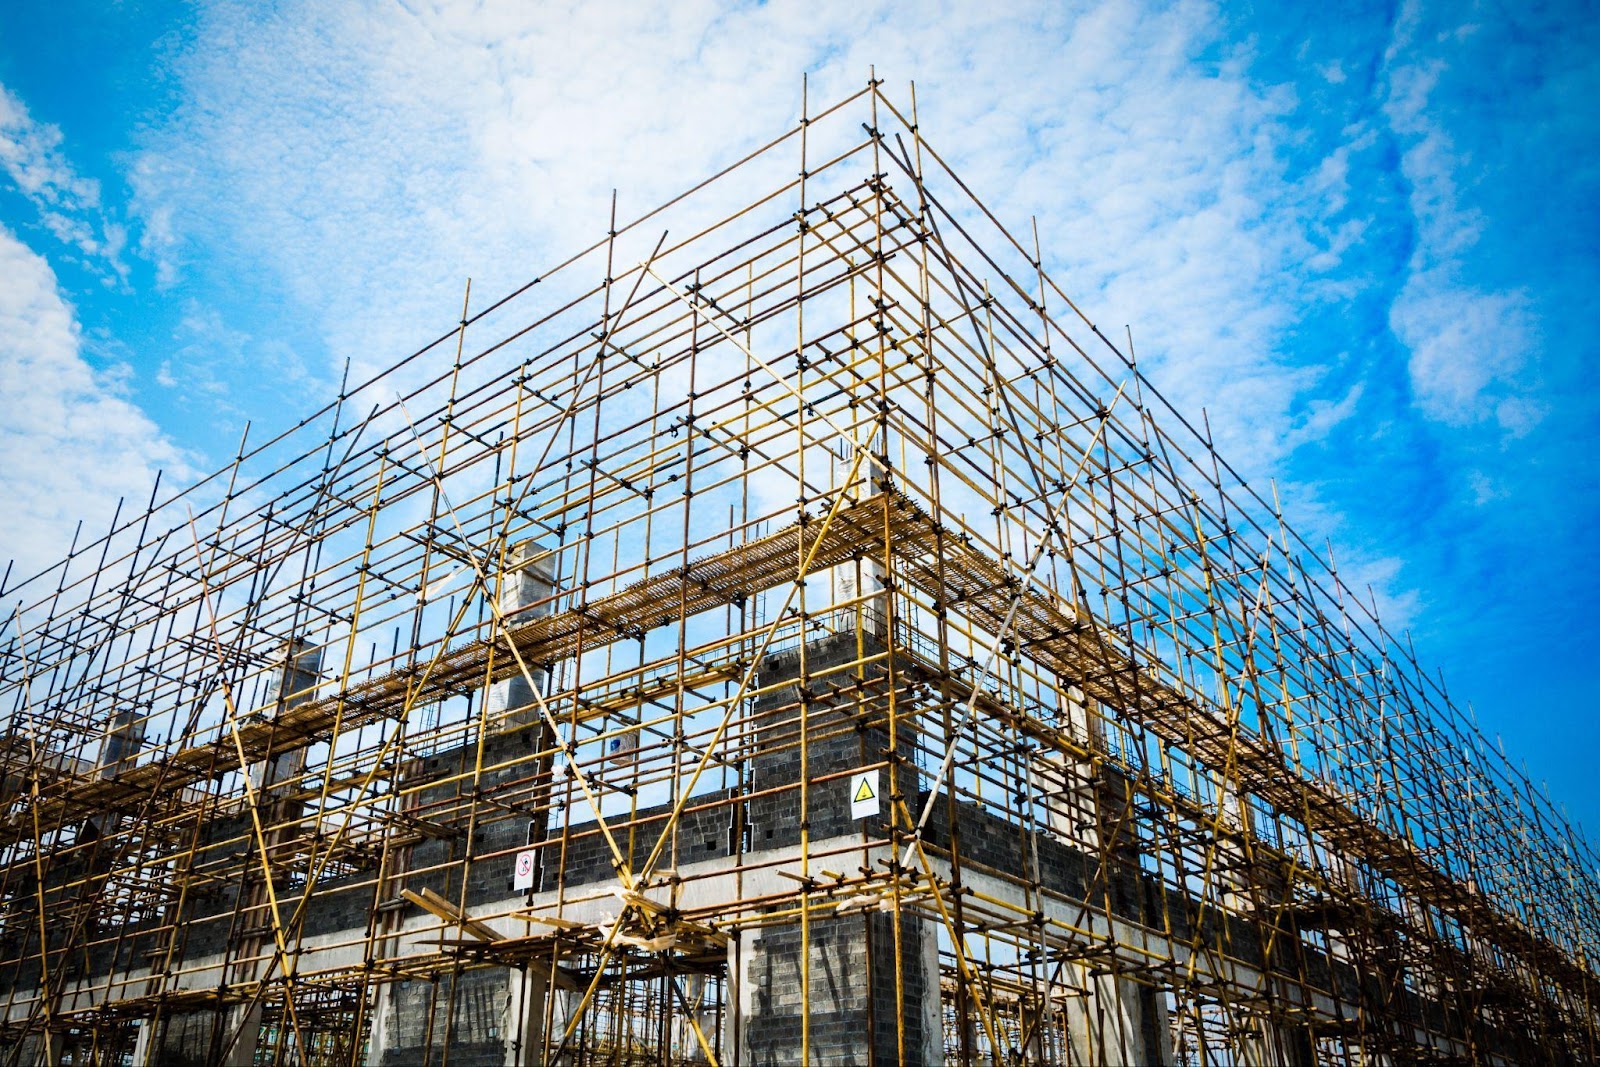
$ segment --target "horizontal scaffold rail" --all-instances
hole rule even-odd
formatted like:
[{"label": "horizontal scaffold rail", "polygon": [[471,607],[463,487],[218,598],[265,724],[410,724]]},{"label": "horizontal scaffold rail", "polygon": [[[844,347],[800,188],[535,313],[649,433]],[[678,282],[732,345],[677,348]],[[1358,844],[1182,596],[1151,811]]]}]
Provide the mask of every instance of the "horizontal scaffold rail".
[{"label": "horizontal scaffold rail", "polygon": [[[1593,1002],[1600,994],[1600,981],[1558,946],[1493,905],[1482,893],[1431,865],[1409,841],[1360,816],[1332,787],[1297,772],[1272,743],[1221,714],[1204,700],[1176,689],[1141,667],[1107,626],[1086,623],[1053,597],[1030,585],[1021,599],[1013,628],[1026,654],[1080,687],[1091,697],[1188,753],[1209,768],[1228,771],[1228,778],[1337,847],[1410,890],[1417,899],[1445,912],[1502,948],[1543,967],[1577,997]],[[997,629],[1005,618],[1017,580],[1001,563],[969,548],[961,537],[945,537],[941,572],[928,557],[897,558],[906,581],[925,589],[943,588],[978,624]]]},{"label": "horizontal scaffold rail", "polygon": [[[1360,816],[1331,786],[1296,772],[1272,743],[1228,719],[1209,703],[1154,676],[1109,628],[1017,575],[898,493],[874,495],[840,507],[812,558],[812,574],[881,548],[888,536],[900,580],[943,599],[992,632],[999,631],[1019,587],[1023,589],[1012,630],[1022,651],[1102,704],[1241,784],[1246,791],[1412,892],[1420,900],[1451,916],[1501,948],[1537,965],[1579,999],[1600,1001],[1600,981],[1547,938],[1495,907],[1481,892],[1437,869],[1409,841]],[[37,807],[14,810],[0,831],[0,843],[28,840],[36,824],[64,826],[108,810],[119,810],[239,768],[241,750],[247,766],[329,738],[332,732],[403,716],[414,706],[516,675],[520,670],[507,642],[528,662],[546,664],[598,645],[636,636],[684,617],[728,604],[795,579],[799,561],[824,523],[812,519],[634,583],[613,594],[508,628],[507,633],[441,653],[433,662],[392,672],[333,695],[285,708],[274,721],[241,723],[237,735],[186,749],[108,779],[77,776],[42,789]],[[603,708],[583,711],[580,720],[605,713]]]},{"label": "horizontal scaffold rail", "polygon": [[[795,579],[803,543],[808,551],[816,538],[804,537],[810,524],[797,524],[638,582],[607,596],[508,628],[507,632],[445,651],[433,661],[399,669],[332,695],[287,707],[267,722],[252,716],[218,740],[183,749],[110,778],[77,776],[42,789],[37,805],[14,810],[0,828],[0,845],[31,839],[36,824],[62,827],[106,811],[118,811],[241,768],[240,752],[246,767],[330,738],[334,729],[351,730],[385,719],[401,717],[412,708],[517,675],[520,670],[510,644],[530,663],[550,663],[589,647],[636,636],[677,619],[679,604],[686,617]],[[844,562],[881,535],[883,500],[874,497],[840,509],[812,560],[815,571]]]}]

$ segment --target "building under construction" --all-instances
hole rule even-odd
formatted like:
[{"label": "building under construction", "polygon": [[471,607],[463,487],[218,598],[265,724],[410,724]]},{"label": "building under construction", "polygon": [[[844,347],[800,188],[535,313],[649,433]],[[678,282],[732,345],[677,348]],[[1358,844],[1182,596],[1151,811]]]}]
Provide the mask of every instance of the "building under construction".
[{"label": "building under construction", "polygon": [[919,132],[914,104],[870,82],[648,215],[595,221],[604,239],[492,305],[466,300],[459,325],[274,438],[247,433],[233,463],[198,485],[124,503],[106,534],[83,533],[53,569],[8,580],[0,642],[0,1060],[6,1063],[415,1065],[1584,1063],[1600,1059],[1596,855],[1447,697],[1335,570],[1138,370],[1130,346],[1103,335],[1044,272],[1036,240],[1010,234]]}]

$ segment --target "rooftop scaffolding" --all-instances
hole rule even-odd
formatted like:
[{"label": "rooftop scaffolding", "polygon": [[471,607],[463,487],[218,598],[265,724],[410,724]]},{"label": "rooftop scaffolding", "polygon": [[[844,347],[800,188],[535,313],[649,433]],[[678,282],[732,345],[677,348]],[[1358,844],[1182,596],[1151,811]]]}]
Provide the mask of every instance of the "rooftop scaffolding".
[{"label": "rooftop scaffolding", "polygon": [[605,238],[487,308],[466,303],[454,329],[269,441],[242,440],[235,461],[195,487],[164,492],[47,571],[3,590],[0,764],[0,1047],[10,1063],[1168,1063],[1592,1062],[1596,1060],[1596,855],[1279,513],[1075,306],[925,140],[915,118],[872,81],[661,208],[608,226]]}]

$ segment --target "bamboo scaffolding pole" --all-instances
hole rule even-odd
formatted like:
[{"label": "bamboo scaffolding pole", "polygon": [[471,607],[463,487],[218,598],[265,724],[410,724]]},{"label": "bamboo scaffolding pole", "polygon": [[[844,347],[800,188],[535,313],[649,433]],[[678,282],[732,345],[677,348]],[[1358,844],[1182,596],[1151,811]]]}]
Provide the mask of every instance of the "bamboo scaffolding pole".
[{"label": "bamboo scaffolding pole", "polygon": [[[1110,341],[1054,278],[1037,220],[1014,236],[941,154],[874,73],[858,93],[819,109],[803,85],[796,123],[675,199],[624,220],[614,192],[602,238],[496,301],[464,299],[458,321],[417,349],[277,434],[247,428],[215,475],[120,502],[103,535],[79,529],[62,561],[34,576],[0,575],[0,1061],[113,1063],[175,1049],[275,1063],[363,1064],[406,1035],[429,1064],[450,1064],[481,1038],[487,996],[508,1063],[749,1063],[792,981],[796,1054],[831,1056],[840,974],[862,997],[849,1036],[877,1062],[1093,1063],[1160,1054],[1202,1063],[1587,1062],[1596,1059],[1600,856],[1460,705],[1334,562],[1219,453],[1206,412],[1191,419],[1156,388],[1127,340]],[[880,815],[836,822],[837,796],[862,772],[886,787]],[[518,857],[533,857],[531,883],[511,884]]]}]

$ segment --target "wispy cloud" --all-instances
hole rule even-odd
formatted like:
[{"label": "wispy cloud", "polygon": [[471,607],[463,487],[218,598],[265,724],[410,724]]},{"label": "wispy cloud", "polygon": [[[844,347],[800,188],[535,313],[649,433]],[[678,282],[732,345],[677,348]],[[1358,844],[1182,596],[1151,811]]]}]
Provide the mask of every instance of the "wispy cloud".
[{"label": "wispy cloud", "polygon": [[1531,430],[1545,412],[1522,375],[1537,344],[1538,327],[1525,292],[1486,292],[1462,282],[1450,270],[1417,270],[1408,277],[1391,310],[1391,326],[1410,351],[1409,368],[1418,406],[1431,418],[1461,426],[1493,419],[1505,433],[1518,436]]},{"label": "wispy cloud", "polygon": [[155,370],[154,384],[172,392],[177,406],[214,419],[220,416],[230,422],[243,423],[262,414],[249,408],[259,397],[251,388],[267,381],[281,394],[305,398],[304,408],[331,392],[335,383],[310,371],[302,357],[280,338],[259,338],[229,325],[220,310],[191,298],[183,301],[170,344]]},{"label": "wispy cloud", "polygon": [[1544,408],[1535,398],[1538,382],[1525,373],[1541,347],[1537,314],[1525,290],[1488,288],[1467,277],[1466,266],[1482,235],[1482,214],[1462,201],[1461,184],[1485,166],[1458,149],[1446,124],[1435,117],[1434,98],[1453,64],[1468,61],[1460,45],[1479,32],[1467,10],[1454,22],[1409,0],[1398,15],[1385,62],[1384,117],[1402,144],[1401,170],[1409,186],[1409,202],[1416,239],[1406,275],[1391,307],[1390,326],[1410,352],[1409,368],[1416,405],[1427,417],[1460,427],[1489,421],[1510,436],[1525,434],[1542,418]]},{"label": "wispy cloud", "polygon": [[[468,275],[477,305],[522,283],[603,233],[614,186],[625,220],[734,160],[797,117],[805,71],[813,106],[860,87],[872,65],[902,102],[915,78],[923,131],[1006,223],[1023,234],[1036,215],[1048,267],[1078,303],[1113,338],[1129,323],[1142,365],[1185,413],[1207,409],[1220,451],[1259,488],[1277,474],[1290,520],[1315,543],[1332,534],[1345,573],[1404,623],[1416,617],[1488,691],[1501,683],[1482,647],[1505,648],[1504,617],[1586,616],[1599,572],[1587,562],[1596,505],[1594,332],[1578,309],[1600,283],[1597,124],[1585,103],[1600,96],[1600,24],[1565,7],[1405,0],[1395,9],[1306,12],[1192,0],[1080,0],[986,5],[935,0],[912,11],[884,0],[704,4],[483,4],[200,0],[161,72],[162,101],[99,187],[71,165],[62,135],[0,94],[0,167],[29,213],[11,228],[69,279],[64,255],[114,262],[153,263],[164,320],[139,342],[144,399],[196,439],[246,415],[286,419],[323,399],[346,358],[359,381],[453,324]],[[1542,658],[1580,660],[1594,630],[1578,624],[1539,638]],[[21,387],[51,393],[51,363],[32,361]],[[100,371],[93,394],[119,398],[116,377]],[[1554,707],[1580,685],[1570,673],[1546,702]],[[73,293],[89,324],[104,326],[83,293]],[[110,204],[126,179],[134,203]]]},{"label": "wispy cloud", "polygon": [[467,274],[481,294],[506,291],[603,231],[611,187],[620,187],[625,216],[682,189],[797,117],[801,72],[811,70],[814,103],[858,87],[873,64],[892,86],[917,78],[925,131],[1019,230],[1037,213],[1049,256],[1071,291],[1116,328],[1131,322],[1148,365],[1192,407],[1212,406],[1220,440],[1265,469],[1291,442],[1294,399],[1320,376],[1278,356],[1305,284],[1334,267],[1351,234],[1319,230],[1337,181],[1283,194],[1285,164],[1275,149],[1293,94],[1250,80],[1246,51],[1225,44],[1216,7],[1191,0],[1176,4],[1030,5],[1004,12],[975,5],[941,4],[913,19],[886,3],[623,9],[602,3],[557,11],[494,3],[469,11],[448,5],[259,8],[211,4],[177,70],[188,104],[151,139],[135,170],[142,215],[169,224],[172,244],[229,248],[278,281],[327,341],[330,359],[380,367],[450,317]]},{"label": "wispy cloud", "polygon": [[[226,254],[238,276],[263,279],[322,343],[326,375],[348,358],[357,380],[392,363],[455,318],[465,277],[489,299],[522,283],[603,233],[613,186],[627,219],[739,157],[799,116],[803,71],[814,107],[860,87],[873,67],[903,103],[915,78],[923,131],[999,215],[1021,233],[1036,215],[1049,269],[1112,336],[1131,324],[1142,367],[1190,414],[1206,408],[1218,446],[1247,478],[1262,483],[1293,454],[1359,413],[1360,392],[1333,371],[1342,357],[1296,350],[1306,307],[1337,302],[1364,284],[1346,258],[1365,233],[1364,205],[1351,206],[1350,154],[1372,150],[1370,130],[1304,143],[1295,90],[1254,73],[1249,42],[1231,42],[1223,11],[1205,0],[1018,5],[935,4],[914,18],[883,0],[641,8],[603,3],[536,11],[514,3],[326,6],[292,2],[270,10],[224,0],[208,4],[172,72],[185,104],[149,137],[131,169],[139,218],[170,284],[185,261]],[[1305,508],[1319,535],[1342,527],[1333,508]],[[182,359],[168,358],[162,373],[177,382]]]},{"label": "wispy cloud", "polygon": [[[50,265],[6,227],[0,228],[0,372],[0,396],[6,397],[5,414],[0,423],[0,506],[6,515],[8,533],[3,554],[16,559],[12,580],[32,574],[64,556],[80,519],[90,541],[101,535],[120,498],[148,492],[158,468],[167,467],[180,482],[195,475],[160,429],[122,393],[115,376],[99,373],[83,358],[81,333],[72,308],[63,298]],[[130,507],[142,508],[145,500],[136,498]]]},{"label": "wispy cloud", "polygon": [[78,174],[62,152],[63,135],[57,127],[35,120],[21,100],[0,83],[0,166],[14,188],[36,208],[39,224],[63,245],[78,251],[93,271],[126,284],[130,272],[123,255],[128,241],[126,227],[108,218],[102,207],[99,182]]}]

